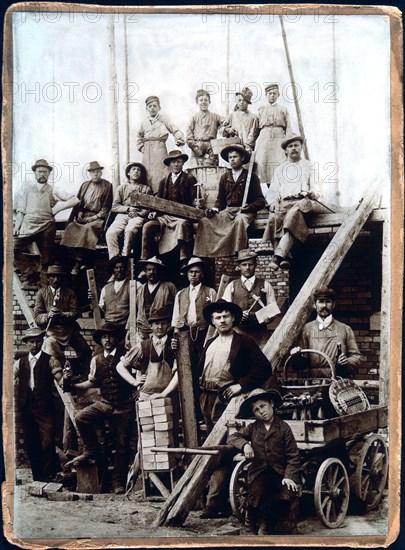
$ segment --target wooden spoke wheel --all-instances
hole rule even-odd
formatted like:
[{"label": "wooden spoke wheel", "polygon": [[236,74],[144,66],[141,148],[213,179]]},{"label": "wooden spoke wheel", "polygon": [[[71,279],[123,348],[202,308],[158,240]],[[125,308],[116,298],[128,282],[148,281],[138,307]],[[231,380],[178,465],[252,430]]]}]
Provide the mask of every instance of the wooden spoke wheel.
[{"label": "wooden spoke wheel", "polygon": [[365,505],[365,510],[369,511],[377,508],[382,498],[387,479],[388,471],[388,449],[384,438],[378,434],[372,434],[363,441],[359,446],[357,457],[355,458],[356,464],[356,469],[354,473],[351,477],[351,484],[353,492]]},{"label": "wooden spoke wheel", "polygon": [[329,528],[337,528],[342,524],[346,515],[348,507],[350,494],[350,486],[347,472],[342,462],[336,458],[328,458],[320,466],[316,476],[314,491],[314,500],[316,512],[319,519],[323,525]]},{"label": "wooden spoke wheel", "polygon": [[248,493],[247,472],[251,462],[245,459],[237,463],[237,464],[233,471],[230,482],[230,501],[233,514],[238,518],[240,522],[249,527],[248,512]]}]

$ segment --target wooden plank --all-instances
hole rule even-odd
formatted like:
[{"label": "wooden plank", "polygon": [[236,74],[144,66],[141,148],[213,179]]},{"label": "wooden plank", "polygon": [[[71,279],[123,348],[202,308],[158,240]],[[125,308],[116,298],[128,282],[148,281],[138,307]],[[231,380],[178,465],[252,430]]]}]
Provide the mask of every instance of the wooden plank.
[{"label": "wooden plank", "polygon": [[152,472],[148,472],[148,477],[160,492],[165,499],[169,498],[170,494],[170,493],[166,487],[163,483],[159,478],[157,474]]},{"label": "wooden plank", "polygon": [[72,421],[78,436],[81,437],[74,417],[76,409],[76,405],[70,392],[64,392],[62,388],[59,385],[55,379],[54,383],[55,385],[71,421]]},{"label": "wooden plank", "polygon": [[135,280],[130,280],[129,287],[129,296],[130,300],[129,309],[129,334],[130,344],[132,347],[136,344],[137,338],[137,284]]},{"label": "wooden plank", "polygon": [[282,363],[296,340],[313,309],[312,296],[315,289],[330,282],[370,214],[381,192],[377,187],[370,187],[369,191],[364,196],[357,207],[347,214],[346,218],[327,247],[297,296],[271,337],[262,350],[276,371],[281,369]]},{"label": "wooden plank", "polygon": [[96,463],[92,464],[82,464],[76,465],[77,484],[76,491],[80,493],[99,494],[99,485],[98,468]]},{"label": "wooden plank", "polygon": [[365,433],[379,429],[378,428],[378,411],[375,409],[369,409],[369,410],[340,417],[340,436],[343,438],[347,438],[357,433]]},{"label": "wooden plank", "polygon": [[179,218],[186,219],[192,221],[197,222],[204,217],[204,210],[199,209],[172,201],[153,196],[140,193],[131,193],[131,203],[133,206],[145,208],[161,213],[175,216]]},{"label": "wooden plank", "polygon": [[93,317],[94,321],[95,329],[100,329],[102,324],[101,314],[100,310],[99,305],[97,290],[95,278],[94,269],[87,269],[87,275],[88,285],[91,296],[91,306],[93,313]]},{"label": "wooden plank", "polygon": [[15,272],[13,272],[13,291],[16,298],[26,320],[30,328],[31,327],[35,327],[37,326],[34,319],[34,315],[32,310],[29,305],[24,291],[22,288],[21,283],[19,278]]},{"label": "wooden plank", "polygon": [[[216,300],[219,300],[223,296],[226,286],[229,284],[230,280],[230,276],[223,274],[221,277],[216,297]],[[213,338],[216,329],[212,326],[210,325],[208,329],[206,337],[204,343],[205,346],[209,339]]]},{"label": "wooden plank", "polygon": [[380,350],[379,377],[380,382],[379,395],[379,404],[384,405],[389,403],[390,367],[390,323],[391,301],[391,263],[390,259],[391,241],[391,225],[387,219],[383,226],[382,253],[382,286],[381,301]]},{"label": "wooden plank", "polygon": [[177,332],[176,336],[178,343],[178,347],[176,355],[179,386],[179,395],[181,403],[182,426],[184,439],[184,443],[186,447],[196,447],[198,444],[198,432],[195,403],[197,397],[194,393],[193,382],[193,375],[191,365],[190,355],[189,336],[188,332]]}]

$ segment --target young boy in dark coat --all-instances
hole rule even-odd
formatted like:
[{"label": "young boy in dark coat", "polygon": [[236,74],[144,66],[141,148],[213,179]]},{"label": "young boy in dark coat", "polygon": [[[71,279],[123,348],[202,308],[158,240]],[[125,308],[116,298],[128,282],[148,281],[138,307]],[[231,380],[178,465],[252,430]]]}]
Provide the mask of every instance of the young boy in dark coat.
[{"label": "young boy in dark coat", "polygon": [[259,388],[252,391],[242,404],[236,418],[249,419],[253,417],[257,420],[229,436],[228,443],[244,453],[245,458],[252,460],[248,473],[248,488],[249,516],[252,530],[257,534],[262,535],[286,532],[292,532],[295,528],[295,521],[290,519],[291,503],[297,498],[298,492],[300,459],[297,445],[289,425],[275,414],[275,410],[282,402],[282,396],[275,390],[264,390]]}]

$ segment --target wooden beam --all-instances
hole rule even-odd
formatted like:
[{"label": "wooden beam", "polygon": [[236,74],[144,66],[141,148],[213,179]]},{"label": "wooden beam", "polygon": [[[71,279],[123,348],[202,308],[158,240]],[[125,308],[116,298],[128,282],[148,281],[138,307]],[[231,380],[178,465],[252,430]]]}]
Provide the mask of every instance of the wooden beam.
[{"label": "wooden beam", "polygon": [[13,291],[16,298],[24,316],[30,328],[31,327],[35,327],[37,326],[34,319],[34,315],[32,310],[28,303],[24,290],[22,288],[21,283],[19,278],[15,272],[13,272]]},{"label": "wooden beam", "polygon": [[149,478],[160,492],[165,499],[169,498],[170,494],[169,490],[166,487],[155,472],[148,472],[148,476]]},{"label": "wooden beam", "polygon": [[91,295],[91,307],[92,307],[95,329],[100,329],[102,324],[101,314],[99,306],[98,299],[96,283],[95,278],[94,269],[87,269],[87,276],[88,284]]},{"label": "wooden beam", "polygon": [[146,208],[160,213],[167,214],[191,221],[197,222],[204,217],[205,211],[197,208],[153,196],[140,193],[131,193],[131,202],[132,206]]},{"label": "wooden beam", "polygon": [[369,191],[361,200],[358,207],[347,213],[346,219],[339,228],[293,302],[273,334],[262,350],[272,365],[274,371],[279,370],[290,349],[296,340],[313,309],[312,300],[312,295],[315,289],[330,282],[370,214],[381,191],[375,187],[371,187]]},{"label": "wooden beam", "polygon": [[129,285],[129,297],[130,301],[129,306],[129,338],[131,347],[135,346],[137,339],[137,284],[136,280],[131,279]]},{"label": "wooden beam", "polygon": [[65,407],[66,412],[67,412],[72,423],[73,424],[78,436],[80,437],[80,433],[77,426],[74,415],[76,410],[76,406],[72,396],[70,392],[64,392],[55,379],[54,383],[56,388],[63,403]]},{"label": "wooden beam", "polygon": [[390,330],[391,296],[391,256],[390,252],[391,248],[391,225],[387,220],[383,226],[382,253],[382,287],[381,298],[380,351],[379,376],[380,385],[379,392],[379,405],[389,405],[390,367]]}]

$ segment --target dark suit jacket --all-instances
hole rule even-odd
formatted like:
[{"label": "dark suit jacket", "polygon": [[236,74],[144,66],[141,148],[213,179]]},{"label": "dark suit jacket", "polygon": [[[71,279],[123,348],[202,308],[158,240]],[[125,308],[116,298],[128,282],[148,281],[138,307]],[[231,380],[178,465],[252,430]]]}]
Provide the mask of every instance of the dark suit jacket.
[{"label": "dark suit jacket", "polygon": [[[243,169],[237,181],[234,182],[231,169],[224,174],[220,178],[217,198],[215,203],[215,207],[222,211],[227,207],[241,207],[242,203],[247,179],[248,171],[247,169]],[[264,208],[266,202],[263,196],[260,185],[260,181],[257,175],[252,173],[247,200],[247,208],[243,211],[246,213],[252,213],[256,214],[258,210]]]},{"label": "dark suit jacket", "polygon": [[[193,206],[193,201],[196,196],[196,187],[193,186],[198,182],[194,176],[189,176],[186,172],[182,171],[176,183],[178,183],[180,187],[181,203],[189,206]],[[167,199],[168,197],[168,188],[171,182],[171,173],[166,178],[162,179],[159,185],[157,196],[160,198]]]},{"label": "dark suit jacket", "polygon": [[[64,287],[60,287],[60,296],[57,307],[61,313],[53,322],[53,325],[62,325],[67,327],[80,329],[79,325],[75,322],[79,314],[79,309],[76,295],[72,289]],[[37,325],[43,328],[47,325],[48,319],[48,314],[52,307],[54,295],[49,285],[44,288],[41,288],[36,295],[34,311],[34,318]]]},{"label": "dark suit jacket", "polygon": [[[272,368],[270,363],[252,338],[248,336],[234,332],[234,334],[231,346],[229,359],[230,365],[230,373],[234,378],[236,383],[240,384],[243,392],[248,392],[255,388],[259,387],[272,376]],[[208,340],[199,363],[199,373],[202,373],[205,361],[206,351],[209,346],[216,338]]]}]

